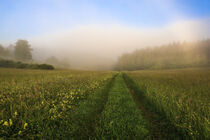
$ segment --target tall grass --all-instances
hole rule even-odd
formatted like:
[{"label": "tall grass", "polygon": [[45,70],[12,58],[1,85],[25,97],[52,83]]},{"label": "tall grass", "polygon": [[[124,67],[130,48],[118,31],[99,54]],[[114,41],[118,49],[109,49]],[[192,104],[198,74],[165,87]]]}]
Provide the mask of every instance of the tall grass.
[{"label": "tall grass", "polygon": [[210,110],[209,106],[210,96],[210,69],[184,69],[182,70],[172,70],[150,71],[145,71],[127,72],[128,75],[133,79],[140,89],[144,91],[144,95],[149,103],[159,112],[164,114],[167,118],[186,138],[199,139],[210,139],[210,123],[209,125],[210,117]]},{"label": "tall grass", "polygon": [[65,132],[65,126],[69,124],[71,112],[77,108],[79,103],[85,101],[90,95],[95,93],[99,89],[103,88],[109,80],[113,76],[113,72],[99,72],[77,71],[60,71],[26,70],[22,70],[0,69],[0,133],[0,137],[7,138],[60,138],[64,136]]}]

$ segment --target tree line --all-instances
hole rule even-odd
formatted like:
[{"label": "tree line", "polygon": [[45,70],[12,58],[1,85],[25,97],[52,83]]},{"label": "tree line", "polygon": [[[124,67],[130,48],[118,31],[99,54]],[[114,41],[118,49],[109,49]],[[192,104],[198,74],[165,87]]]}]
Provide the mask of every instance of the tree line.
[{"label": "tree line", "polygon": [[6,59],[11,59],[21,61],[27,62],[32,61],[32,49],[30,45],[27,40],[19,40],[14,44],[16,45],[11,45],[8,47],[3,47],[0,43],[0,57]]},{"label": "tree line", "polygon": [[31,46],[27,40],[18,40],[13,47],[13,45],[11,45],[8,47],[2,47],[4,46],[0,45],[0,67],[13,68],[31,69],[46,69],[51,70],[55,68],[51,65],[47,64],[38,64],[33,62],[32,55],[32,50]]},{"label": "tree line", "polygon": [[138,50],[135,51],[131,53],[127,53],[120,56],[115,66],[115,70],[133,70],[154,69],[167,69],[178,68],[191,67],[210,66],[210,39],[200,41],[192,42],[185,42],[181,43],[179,42],[173,43],[166,45],[150,47]]},{"label": "tree line", "polygon": [[[8,47],[4,47],[4,46],[0,44],[0,58],[1,62],[0,67],[6,66],[7,67],[12,67],[21,68],[25,66],[28,68],[43,68],[47,66],[45,65],[40,66],[38,65],[33,65],[32,67],[32,64],[37,63],[46,63],[46,64],[55,66],[57,68],[70,68],[70,65],[67,59],[60,60],[54,56],[51,56],[45,59],[46,60],[41,60],[41,62],[33,59],[32,54],[33,48],[32,50],[31,46],[27,40],[17,40],[15,44],[13,45],[9,45]],[[26,64],[29,63],[31,64]],[[49,68],[51,69],[50,66]],[[19,63],[16,63],[17,62]]]}]

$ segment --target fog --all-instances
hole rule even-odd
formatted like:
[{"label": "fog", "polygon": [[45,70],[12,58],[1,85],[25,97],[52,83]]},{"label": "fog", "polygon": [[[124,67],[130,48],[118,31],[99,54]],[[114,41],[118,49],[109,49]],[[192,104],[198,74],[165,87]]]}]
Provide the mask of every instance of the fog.
[{"label": "fog", "polygon": [[103,64],[105,66],[102,68],[110,68],[116,61],[118,57],[124,53],[131,52],[137,49],[143,48],[151,46],[156,46],[175,42],[192,41],[206,39],[210,37],[210,19],[204,19],[202,20],[182,20],[174,22],[168,25],[164,26],[160,28],[148,28],[132,27],[124,25],[117,24],[113,25],[96,25],[98,24],[83,25],[65,30],[52,32],[52,33],[34,37],[28,39],[34,49],[34,59],[41,60],[53,55],[61,59],[68,59],[72,67],[79,68],[97,68]]},{"label": "fog", "polygon": [[71,68],[88,69],[112,69],[119,57],[125,53],[129,53],[139,49],[167,44],[175,42],[194,41],[206,39],[210,38],[210,22],[208,2],[199,2],[194,3],[190,1],[162,0],[143,0],[139,1],[133,0],[118,0],[114,1],[110,0],[103,1],[93,0],[88,1],[84,0],[73,1],[69,0],[21,0],[17,2],[11,1],[7,1],[0,3],[0,12],[2,15],[0,26],[0,43],[4,46],[8,46],[15,43],[19,39],[23,39],[28,41],[33,49],[33,60],[40,62],[44,62],[49,57],[54,56],[60,60],[64,60],[70,64]]}]

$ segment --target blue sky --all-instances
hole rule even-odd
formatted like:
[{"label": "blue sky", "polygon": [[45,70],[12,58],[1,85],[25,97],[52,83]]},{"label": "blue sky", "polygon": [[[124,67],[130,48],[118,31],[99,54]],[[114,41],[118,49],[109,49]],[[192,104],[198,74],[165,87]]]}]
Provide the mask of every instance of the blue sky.
[{"label": "blue sky", "polygon": [[210,18],[210,0],[0,0],[0,36],[1,40],[12,40],[20,38],[36,36],[43,34],[50,33],[57,30],[63,30],[77,26],[81,25],[94,24],[120,24],[134,27],[149,28],[160,27],[168,24],[178,19],[191,19]]}]

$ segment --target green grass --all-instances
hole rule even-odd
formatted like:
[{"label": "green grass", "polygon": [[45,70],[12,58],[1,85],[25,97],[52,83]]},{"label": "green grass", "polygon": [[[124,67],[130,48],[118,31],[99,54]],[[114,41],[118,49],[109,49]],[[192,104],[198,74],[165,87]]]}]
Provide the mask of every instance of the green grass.
[{"label": "green grass", "polygon": [[190,139],[210,139],[210,127],[209,123],[210,119],[210,110],[209,106],[210,94],[210,69],[183,69],[181,70],[172,70],[150,71],[146,71],[126,72],[127,75],[134,80],[141,92],[146,100],[154,110],[156,110],[168,120],[169,120],[172,126],[175,126],[178,131],[182,134],[183,138]]},{"label": "green grass", "polygon": [[70,70],[56,70],[52,71],[44,70],[32,70],[6,69],[0,68],[0,139],[69,139],[67,138],[76,139],[209,139],[210,123],[210,110],[209,105],[210,95],[210,69],[192,69],[144,71],[125,72],[121,73],[113,72],[106,72]]},{"label": "green grass", "polygon": [[67,136],[72,138],[75,139],[81,139],[94,138],[96,134],[95,134],[94,130],[98,121],[100,117],[100,115],[103,110],[108,97],[108,94],[109,90],[113,83],[115,76],[113,76],[113,78],[109,80],[103,88],[101,88],[95,92],[96,93],[90,95],[85,101],[79,103],[78,108],[77,108],[72,111],[69,120],[70,118],[70,123],[68,124],[66,124],[65,131],[67,132]]},{"label": "green grass", "polygon": [[65,130],[66,125],[69,125],[69,118],[73,110],[78,107],[80,102],[85,101],[90,95],[95,93],[98,89],[102,89],[110,80],[114,74],[113,72],[99,72],[77,71],[60,71],[58,70],[54,71],[32,70],[22,70],[0,69],[1,82],[0,87],[0,137],[7,138],[55,138],[61,137],[65,133],[61,130]]},{"label": "green grass", "polygon": [[112,88],[110,90],[108,100],[105,106],[105,108],[102,114],[99,126],[96,130],[96,133],[99,139],[144,139],[146,138],[148,134],[148,130],[147,130],[145,121],[142,117],[140,111],[137,107],[133,100],[125,83],[122,77],[122,74],[119,74],[116,78]]}]

